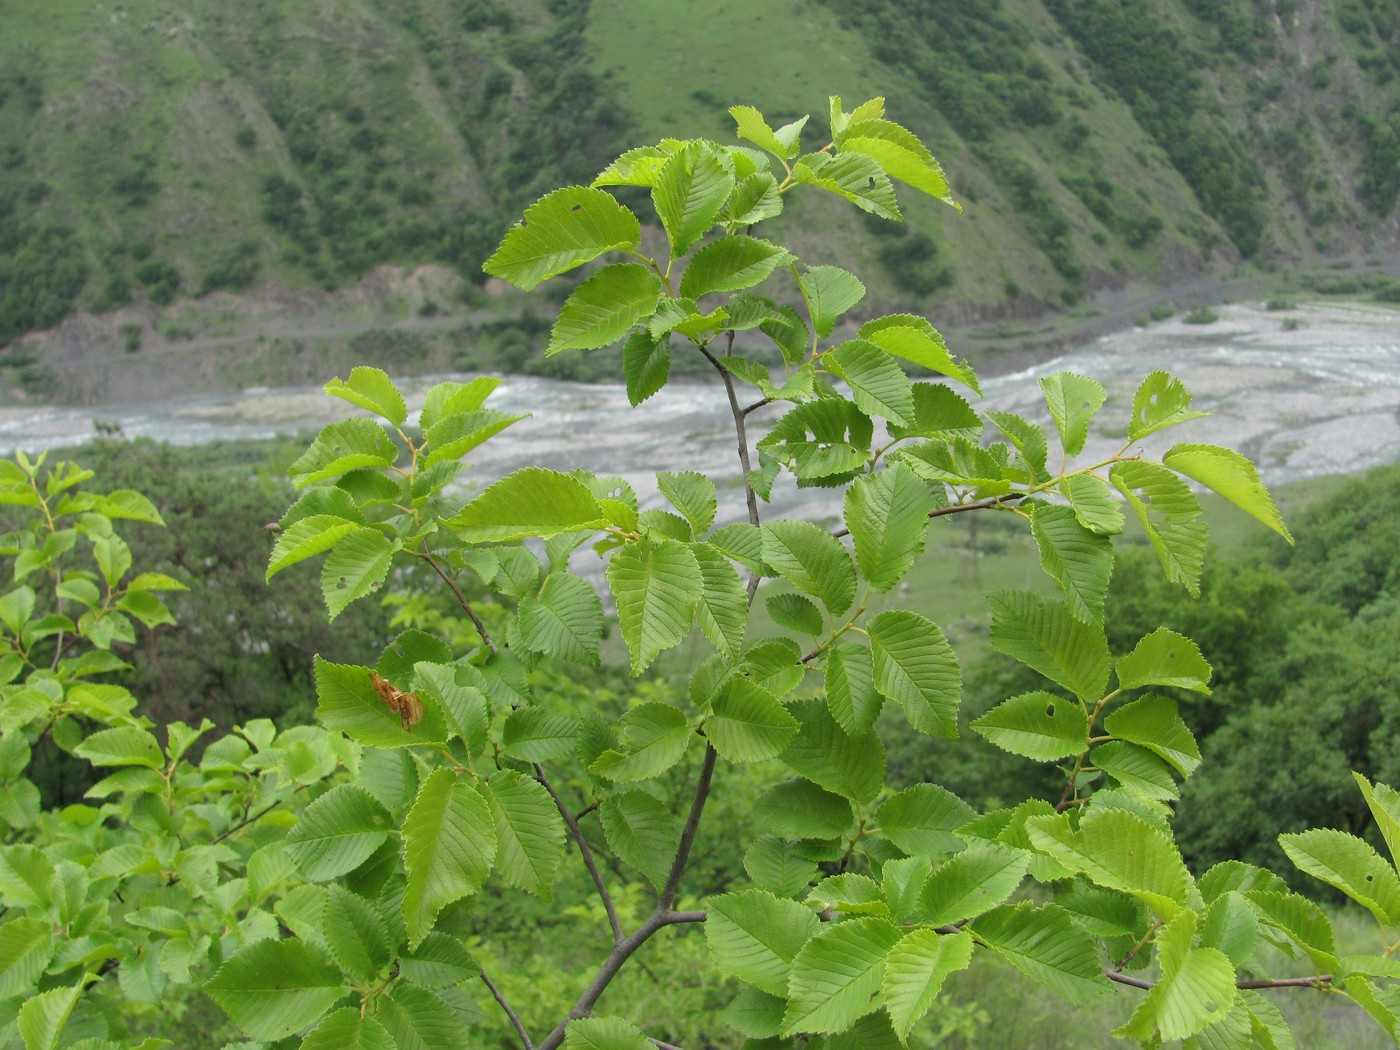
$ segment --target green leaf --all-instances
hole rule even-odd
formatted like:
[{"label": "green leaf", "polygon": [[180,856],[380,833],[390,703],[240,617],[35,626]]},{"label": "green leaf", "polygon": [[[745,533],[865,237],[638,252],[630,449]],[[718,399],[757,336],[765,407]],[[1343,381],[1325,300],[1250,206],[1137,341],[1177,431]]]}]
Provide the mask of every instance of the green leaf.
[{"label": "green leaf", "polygon": [[923,734],[957,738],[957,715],[961,694],[961,675],[956,656],[939,628],[931,621],[913,612],[889,611],[877,616],[866,625],[871,643],[876,689],[884,696],[900,704],[910,725]]},{"label": "green leaf", "polygon": [[300,1043],[299,1050],[397,1050],[395,1041],[379,1020],[373,1017],[362,1017],[359,1009],[355,1007],[346,1007],[329,1015]]},{"label": "green leaf", "polygon": [[328,730],[343,732],[362,745],[393,748],[425,743],[440,744],[446,742],[448,731],[442,712],[433,704],[423,704],[422,719],[405,727],[402,716],[389,707],[372,684],[370,668],[332,664],[317,656],[314,661],[314,674],[318,700],[317,717]]},{"label": "green leaf", "polygon": [[765,605],[770,618],[781,628],[816,637],[825,631],[825,619],[816,604],[802,595],[784,592],[766,594]]},{"label": "green leaf", "polygon": [[343,399],[377,414],[396,426],[403,424],[407,417],[407,411],[403,398],[386,372],[374,367],[358,366],[351,370],[348,381],[342,381],[337,377],[327,382],[323,388],[326,394]]},{"label": "green leaf", "polygon": [[640,223],[635,215],[603,190],[579,187],[566,187],[548,194],[525,210],[523,220],[509,230],[498,249],[484,265],[485,271],[527,291],[550,277],[566,272],[609,251],[634,249],[640,244]]},{"label": "green leaf", "polygon": [[285,1038],[314,1024],[344,993],[341,971],[322,951],[299,939],[257,941],[235,953],[203,987],[249,1038],[268,1041]]},{"label": "green leaf", "polygon": [[313,443],[304,454],[289,466],[289,473],[295,485],[299,488],[361,468],[382,468],[392,466],[397,460],[398,450],[381,425],[368,418],[353,418],[330,424],[322,429]]},{"label": "green leaf", "polygon": [[715,292],[737,291],[755,286],[765,280],[777,269],[791,262],[794,257],[786,249],[767,241],[739,234],[734,234],[714,241],[700,248],[691,259],[681,279],[680,294],[691,300]]},{"label": "green leaf", "polygon": [[1161,975],[1128,1021],[1112,1034],[1121,1038],[1151,1039],[1155,1031],[1164,1040],[1183,1039],[1223,1020],[1229,1013],[1236,996],[1234,968],[1227,957],[1215,948],[1192,947],[1197,925],[1197,913],[1183,911],[1159,931],[1155,939]]},{"label": "green leaf", "polygon": [[59,888],[55,867],[45,853],[33,845],[18,844],[0,847],[0,893],[11,906],[17,905],[42,911],[50,907]]},{"label": "green leaf", "polygon": [[499,848],[495,865],[501,876],[509,883],[547,901],[551,899],[554,876],[565,850],[565,825],[547,790],[538,782],[513,771],[504,771],[493,776],[484,789],[493,816]]},{"label": "green leaf", "polygon": [[760,171],[738,179],[734,190],[726,204],[722,218],[733,227],[747,227],[782,214],[784,206],[778,182],[770,172]]},{"label": "green leaf", "polygon": [[489,705],[484,692],[485,685],[476,669],[455,665],[418,661],[413,666],[419,682],[418,695],[424,704],[425,716],[428,708],[435,707],[443,714],[447,734],[459,737],[473,756],[481,756],[487,752],[487,737],[490,720]]},{"label": "green leaf", "polygon": [[[1230,959],[1232,966],[1238,969],[1260,970],[1255,950],[1259,940],[1260,926],[1257,916],[1241,893],[1231,890],[1219,896],[1204,915],[1201,925],[1200,940],[1202,945],[1219,949]],[[1400,967],[1396,974],[1400,977]],[[1387,960],[1388,965],[1395,966]]]},{"label": "green leaf", "polygon": [[634,677],[646,669],[661,651],[678,644],[689,634],[697,604],[703,595],[704,579],[695,554],[684,544],[668,539],[657,541],[643,539],[623,546],[612,554],[606,572],[618,612],[620,630],[631,655],[631,670]]},{"label": "green leaf", "polygon": [[882,417],[898,425],[910,425],[915,419],[912,386],[909,379],[892,357],[870,341],[858,338],[847,341],[824,355],[821,360],[830,373],[846,380],[851,389],[853,399],[859,409],[869,415]]},{"label": "green leaf", "polygon": [[633,782],[652,778],[673,767],[684,755],[694,734],[693,726],[682,711],[663,702],[653,701],[640,704],[628,710],[620,721],[622,750],[608,749],[589,766],[590,773],[618,782]]},{"label": "green leaf", "polygon": [[308,805],[284,840],[287,853],[307,877],[318,882],[336,878],[358,868],[387,839],[394,822],[388,811],[365,788],[341,783]]},{"label": "green leaf", "polygon": [[103,495],[95,496],[93,509],[108,518],[140,521],[164,527],[166,523],[152,501],[141,493],[128,489],[118,489]]},{"label": "green leaf", "polygon": [[564,303],[552,329],[546,357],[571,349],[593,349],[607,346],[619,340],[636,324],[652,315],[665,288],[659,276],[644,265],[636,263],[617,263],[597,271],[579,285]]},{"label": "green leaf", "polygon": [[623,348],[623,366],[629,403],[634,407],[649,399],[667,383],[671,361],[668,336],[654,337],[644,330],[640,329],[630,335]]},{"label": "green leaf", "polygon": [[56,1050],[63,1045],[59,1040],[64,1028],[83,990],[80,984],[75,986],[54,988],[27,999],[19,1009],[17,1019],[19,1033],[24,1045],[24,1050]]},{"label": "green leaf", "polygon": [[816,266],[809,269],[797,279],[806,300],[813,327],[820,339],[830,336],[839,317],[858,303],[865,296],[865,287],[854,274],[835,266]]},{"label": "green leaf", "polygon": [[651,187],[655,185],[668,154],[660,148],[651,146],[631,149],[624,152],[593,180],[593,187],[619,185]]},{"label": "green leaf", "polygon": [[987,411],[985,415],[1008,439],[1017,452],[1029,479],[1046,477],[1045,468],[1048,451],[1048,442],[1042,427],[1012,412]]},{"label": "green leaf", "polygon": [[1131,652],[1119,660],[1117,670],[1120,688],[1131,689],[1146,686],[1171,686],[1209,695],[1209,682],[1212,670],[1193,641],[1167,628],[1159,628],[1142,638]]},{"label": "green leaf", "polygon": [[746,872],[757,887],[785,898],[795,897],[804,891],[817,875],[817,864],[799,852],[800,848],[773,835],[764,835],[754,841],[745,854],[743,863]]},{"label": "green leaf", "polygon": [[857,119],[853,113],[852,118],[839,138],[838,146],[843,153],[857,152],[870,156],[891,176],[918,190],[956,207],[949,194],[949,188],[942,169],[924,144],[911,132],[896,123],[881,119]]},{"label": "green leaf", "polygon": [[469,1044],[469,1032],[461,1012],[429,990],[409,984],[397,983],[377,999],[378,1019],[390,1033],[398,1050],[459,1050]]},{"label": "green leaf", "polygon": [[703,474],[693,471],[679,473],[659,472],[656,476],[659,490],[687,520],[698,535],[708,531],[714,522],[717,506],[717,492],[713,481]]},{"label": "green leaf", "polygon": [[792,177],[797,183],[814,186],[841,197],[864,211],[892,221],[901,221],[901,216],[895,192],[886,171],[872,158],[858,153],[851,153],[834,156],[820,152],[805,156],[792,166]]},{"label": "green leaf", "polygon": [[332,622],[352,602],[367,595],[380,586],[387,575],[399,545],[374,528],[360,527],[339,538],[323,565],[321,576],[322,593]]},{"label": "green leaf", "polygon": [[1336,829],[1316,828],[1301,833],[1280,835],[1278,841],[1290,860],[1301,870],[1331,885],[1368,909],[1383,926],[1400,925],[1400,878],[1369,844],[1356,837]]},{"label": "green leaf", "polygon": [[1097,477],[1085,474],[1075,474],[1067,477],[1060,483],[1060,490],[1069,501],[1080,524],[1099,535],[1109,536],[1121,534],[1123,527],[1123,515],[1120,503],[1113,496],[1109,485]]},{"label": "green leaf", "polygon": [[839,540],[815,524],[799,520],[780,520],[762,525],[762,559],[773,570],[801,591],[819,598],[833,615],[840,615],[849,610],[854,600],[856,585],[856,573],[849,554]]},{"label": "green leaf", "polygon": [[673,153],[662,168],[652,194],[652,199],[669,240],[671,259],[679,258],[706,234],[718,217],[736,184],[731,161],[727,168],[721,155],[710,144],[696,141]]},{"label": "green leaf", "polygon": [[497,850],[496,828],[489,806],[472,781],[440,767],[427,777],[403,822],[404,860],[407,878],[403,907],[410,947],[416,947],[431,929],[442,907],[478,892],[489,873]]},{"label": "green leaf", "polygon": [[516,622],[521,639],[528,648],[568,662],[597,666],[599,661],[598,648],[605,626],[602,605],[592,586],[583,579],[565,572],[555,572],[546,576],[537,596],[521,599]]},{"label": "green leaf", "polygon": [[1082,753],[1087,747],[1088,719],[1079,705],[1048,692],[1037,691],[1012,697],[970,723],[970,727],[1003,750],[1039,761],[1053,761]]},{"label": "green leaf", "polygon": [[737,105],[729,108],[728,112],[736,121],[738,138],[750,140],[763,149],[786,161],[796,155],[796,151],[789,152],[790,147],[778,139],[770,125],[766,121],[760,111],[751,106]]},{"label": "green leaf", "polygon": [[752,1050],[756,1047],[785,1046],[780,1043],[758,1043],[753,1040],[774,1040],[781,1029],[782,1019],[787,1004],[784,998],[767,993],[749,985],[743,985],[735,997],[720,1015],[721,1020],[751,1040],[745,1044],[746,1050]]},{"label": "green leaf", "polygon": [[1110,480],[1123,495],[1144,529],[1168,579],[1183,586],[1194,597],[1199,597],[1199,583],[1204,557],[1207,534],[1206,526],[1199,520],[1201,512],[1199,500],[1179,478],[1164,466],[1144,461],[1119,462],[1110,469]]},{"label": "green leaf", "polygon": [[29,995],[48,966],[57,946],[51,925],[35,918],[16,918],[0,927],[0,997],[9,998]]},{"label": "green leaf", "polygon": [[1353,772],[1353,777],[1360,788],[1378,828],[1394,861],[1400,858],[1400,792],[1383,783],[1377,783],[1373,786],[1361,773]]},{"label": "green leaf", "polygon": [[[981,389],[975,373],[967,363],[954,360],[943,337],[926,318],[911,314],[891,314],[867,321],[860,328],[859,337],[876,345],[886,352],[932,372],[954,379],[981,395]],[[962,424],[980,428],[973,413],[973,421]]]},{"label": "green leaf", "polygon": [[720,971],[756,986],[772,995],[787,996],[791,963],[806,943],[822,926],[813,910],[790,900],[781,899],[761,890],[749,890],[709,898],[705,933],[711,956]]},{"label": "green leaf", "polygon": [[1132,443],[1160,429],[1192,419],[1205,417],[1210,414],[1189,409],[1192,396],[1181,382],[1164,371],[1154,371],[1145,378],[1134,395],[1128,437]]},{"label": "green leaf", "polygon": [[1095,746],[1090,757],[1092,764],[1108,775],[1131,794],[1152,800],[1169,801],[1180,796],[1169,765],[1150,750],[1122,741],[1111,741]]},{"label": "green leaf", "polygon": [[1102,626],[1109,582],[1113,567],[1113,552],[1109,538],[1097,534],[1080,523],[1072,508],[1033,500],[1031,530],[1039,551],[1042,568],[1058,583],[1066,598],[1067,608],[1074,618],[1088,624]]},{"label": "green leaf", "polygon": [[1245,891],[1245,896],[1264,924],[1282,931],[1302,948],[1321,973],[1335,971],[1340,966],[1336,956],[1335,934],[1330,920],[1319,905],[1299,895],[1276,889],[1251,889]]},{"label": "green leaf", "polygon": [[863,735],[872,729],[883,705],[883,697],[875,690],[873,659],[869,648],[848,643],[838,643],[828,651],[825,672],[825,690],[827,702],[833,716],[842,728],[852,735]]},{"label": "green leaf", "polygon": [[948,439],[959,438],[974,442],[978,441],[984,428],[981,420],[965,399],[945,384],[928,382],[913,383],[915,411],[914,423],[911,427],[889,426],[890,437],[901,439],[911,437],[941,438]]},{"label": "green leaf", "polygon": [[571,476],[539,467],[527,467],[512,473],[489,486],[454,516],[444,521],[465,540],[474,543],[501,542],[532,537],[547,539],[564,533],[603,528],[606,520],[598,501],[583,483]]},{"label": "green leaf", "polygon": [[796,1032],[837,1032],[845,1030],[856,1020],[880,1006],[885,959],[902,937],[900,929],[884,918],[868,917],[831,924],[811,938],[793,959],[788,987],[789,1006],[784,1018],[784,1035]]},{"label": "green leaf", "polygon": [[1106,392],[1097,381],[1068,372],[1059,372],[1038,380],[1048,407],[1060,435],[1066,457],[1076,456],[1082,451],[1088,435],[1089,422],[1106,400]]},{"label": "green leaf", "polygon": [[1165,697],[1149,695],[1114,711],[1105,719],[1104,728],[1107,733],[1147,749],[1174,767],[1184,778],[1200,765],[1201,757],[1196,741],[1180,716],[1175,702]]},{"label": "green leaf", "polygon": [[594,1017],[568,1022],[563,1050],[655,1050],[654,1044],[628,1020],[614,1017]]},{"label": "green leaf", "polygon": [[661,801],[643,791],[633,790],[610,795],[604,800],[600,809],[600,819],[609,846],[619,859],[640,871],[658,888],[664,885],[681,838],[681,821]]},{"label": "green leaf", "polygon": [[428,934],[412,954],[401,956],[399,960],[400,974],[404,980],[429,989],[447,988],[477,976],[481,970],[457,938],[441,933]]},{"label": "green leaf", "polygon": [[152,734],[136,726],[120,726],[99,731],[88,736],[73,752],[77,757],[82,758],[97,766],[141,766],[160,770],[164,765],[164,757],[158,742]]},{"label": "green leaf", "polygon": [[913,1027],[931,1008],[949,974],[967,967],[972,959],[973,937],[965,931],[943,936],[931,929],[916,929],[908,933],[891,950],[886,960],[883,985],[884,1001],[894,1030],[902,1041],[906,1041]]},{"label": "green leaf", "polygon": [[963,848],[963,839],[954,833],[974,817],[973,809],[952,793],[939,786],[925,783],[916,785],[896,793],[883,802],[877,814],[880,831],[904,853],[916,856],[937,857]]},{"label": "green leaf", "polygon": [[792,779],[777,784],[762,795],[756,804],[756,811],[764,814],[765,830],[787,838],[835,838],[844,834],[854,821],[854,811],[849,801],[804,779]]},{"label": "green leaf", "polygon": [[528,417],[487,410],[474,410],[448,414],[425,431],[430,450],[420,461],[420,470],[440,463],[456,460],[513,424]]},{"label": "green leaf", "polygon": [[1025,851],[990,843],[970,847],[934,870],[925,883],[921,893],[920,902],[923,920],[931,926],[951,924],[979,915],[1003,903],[1019,886],[1031,863],[1031,858]]},{"label": "green leaf", "polygon": [[490,394],[500,386],[501,379],[497,377],[481,376],[465,384],[453,381],[446,381],[434,385],[425,396],[424,404],[419,417],[421,430],[427,431],[440,421],[450,415],[480,410]]},{"label": "green leaf", "polygon": [[749,614],[749,609],[746,590],[734,568],[722,554],[709,544],[691,544],[690,548],[699,566],[703,582],[701,595],[695,610],[696,620],[703,634],[726,659],[733,659],[741,648]]},{"label": "green leaf", "polygon": [[578,734],[578,727],[574,719],[566,714],[537,707],[525,707],[510,712],[505,720],[502,732],[502,745],[507,755],[520,761],[533,762],[548,762],[567,756],[574,751]]},{"label": "green leaf", "polygon": [[1242,509],[1291,542],[1292,537],[1253,463],[1239,452],[1218,446],[1201,444],[1177,444],[1161,457],[1164,465],[1201,483]]},{"label": "green leaf", "polygon": [[1071,829],[1068,815],[1030,818],[1026,825],[1033,846],[1073,870],[1084,872],[1094,883],[1138,897],[1167,921],[1188,905],[1191,880],[1178,849],[1167,833],[1137,815],[1124,810],[1093,808],[1081,819],[1078,830]]},{"label": "green leaf", "polygon": [[885,749],[878,734],[849,735],[837,723],[821,700],[808,700],[790,705],[801,723],[801,728],[781,756],[783,762],[795,772],[828,790],[860,803],[868,804],[874,801],[884,787],[885,767]]},{"label": "green leaf", "polygon": [[1063,1000],[1077,1007],[1086,1006],[1113,989],[1101,972],[1098,953],[1089,934],[1075,924],[1068,913],[1055,905],[1036,906],[1033,902],[1025,902],[999,907],[973,921],[972,930],[977,937],[1024,974],[1048,987]]},{"label": "green leaf", "polygon": [[1023,663],[1089,703],[1104,697],[1111,668],[1109,649],[1102,628],[1085,624],[1072,617],[1064,603],[1027,592],[999,592],[986,596],[994,612],[990,640],[994,649]]},{"label": "green leaf", "polygon": [[388,930],[378,912],[368,901],[338,885],[328,887],[328,894],[322,916],[322,932],[326,946],[337,963],[346,973],[361,980],[371,980],[390,960],[390,948]]},{"label": "green leaf", "polygon": [[721,686],[711,703],[712,713],[705,721],[705,734],[720,756],[729,761],[745,763],[769,759],[781,754],[799,730],[799,724],[783,705],[768,692],[745,678],[731,675]]}]

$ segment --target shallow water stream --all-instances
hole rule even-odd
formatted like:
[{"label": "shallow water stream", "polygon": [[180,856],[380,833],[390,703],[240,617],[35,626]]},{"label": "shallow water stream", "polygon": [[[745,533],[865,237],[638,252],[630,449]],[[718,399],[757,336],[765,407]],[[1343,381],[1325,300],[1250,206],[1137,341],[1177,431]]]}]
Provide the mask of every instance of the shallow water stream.
[{"label": "shallow water stream", "polygon": [[[1144,450],[1155,455],[1177,441],[1209,442],[1238,448],[1257,461],[1266,481],[1354,471],[1400,459],[1400,312],[1314,305],[1281,315],[1242,305],[1222,308],[1220,322],[1205,326],[1170,322],[1108,336],[1021,372],[984,378],[985,408],[1010,409],[1049,424],[1036,380],[1055,371],[1068,370],[1103,381],[1111,397],[1093,426],[1085,456],[1097,459],[1121,448],[1132,392],[1147,373],[1164,368],[1181,378],[1197,397],[1192,406],[1214,414],[1148,438]],[[646,499],[653,493],[657,470],[699,470],[736,489],[721,518],[740,516],[737,460],[726,400],[718,383],[675,385],[635,410],[629,409],[622,386],[577,384],[531,377],[509,377],[489,400],[493,409],[534,414],[471,454],[471,479],[479,485],[532,462],[564,470],[576,467],[627,477]],[[270,438],[312,429],[358,410],[313,388],[246,390],[157,402],[74,408],[23,407],[0,410],[0,453],[70,446],[93,437],[95,420],[134,436],[187,445],[227,439]],[[787,489],[774,494],[778,512],[821,520],[840,512],[829,491]],[[405,387],[419,398],[434,379],[407,380]],[[760,428],[775,405],[750,417]]]}]

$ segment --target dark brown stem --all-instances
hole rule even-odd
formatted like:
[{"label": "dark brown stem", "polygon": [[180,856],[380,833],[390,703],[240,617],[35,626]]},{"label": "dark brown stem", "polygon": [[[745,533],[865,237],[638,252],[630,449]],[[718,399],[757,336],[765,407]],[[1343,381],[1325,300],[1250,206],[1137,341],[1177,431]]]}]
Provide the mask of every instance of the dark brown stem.
[{"label": "dark brown stem", "polygon": [[480,973],[481,979],[488,989],[495,1000],[506,1014],[522,1041],[524,1050],[534,1050],[534,1045],[527,1032],[520,1018],[507,1002],[498,988],[483,969]]},{"label": "dark brown stem", "polygon": [[280,805],[282,800],[276,800],[256,813],[242,820],[211,840],[210,845],[215,845],[229,837],[246,826],[256,821]]},{"label": "dark brown stem", "polygon": [[[1235,988],[1257,990],[1292,987],[1317,987],[1333,983],[1333,975],[1318,975],[1312,977],[1266,980],[1244,980],[1235,982]],[[1151,990],[1155,985],[1151,982],[1110,970],[1104,973],[1113,982],[1145,990]]]},{"label": "dark brown stem", "polygon": [[550,795],[573,837],[607,915],[614,939],[615,949],[623,943],[625,936],[613,900],[596,862],[591,849],[575,817],[568,809],[549,781],[542,766],[536,762],[534,766],[535,777]]},{"label": "dark brown stem", "polygon": [[669,913],[674,900],[695,839],[710,789],[717,757],[715,749],[707,743],[706,750],[691,807],[675,857],[658,900],[657,913]]},{"label": "dark brown stem", "polygon": [[[928,513],[928,518],[932,519],[949,515],[994,508],[1025,498],[1029,493],[1010,493],[1001,496],[984,498],[970,503],[960,504],[937,508]],[[842,528],[833,532],[833,536],[840,538],[849,535],[849,529]]]},{"label": "dark brown stem", "polygon": [[462,593],[455,581],[440,565],[433,557],[425,545],[421,555],[451,590],[460,605],[475,627],[483,642],[491,652],[495,652],[497,648],[490,636],[483,622]]},{"label": "dark brown stem", "polygon": [[667,926],[683,922],[704,921],[693,917],[698,913],[676,912],[658,908],[635,932],[616,945],[567,1016],[538,1045],[538,1050],[554,1050],[562,1044],[569,1022],[588,1016],[605,990],[629,958],[656,933]]}]

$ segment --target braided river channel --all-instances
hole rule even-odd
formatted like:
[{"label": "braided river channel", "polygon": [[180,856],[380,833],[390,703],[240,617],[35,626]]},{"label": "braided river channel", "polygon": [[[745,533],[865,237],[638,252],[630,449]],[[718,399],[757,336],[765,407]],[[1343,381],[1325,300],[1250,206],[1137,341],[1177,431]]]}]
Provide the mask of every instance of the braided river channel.
[{"label": "braided river channel", "polygon": [[[953,352],[968,355],[981,373],[985,399],[974,408],[1011,410],[1050,425],[1036,380],[1061,369],[1096,378],[1106,386],[1110,399],[1092,426],[1084,463],[1093,462],[1122,448],[1132,393],[1146,374],[1161,368],[1174,373],[1195,396],[1193,407],[1213,414],[1146,438],[1141,450],[1153,456],[1180,440],[1235,446],[1255,460],[1268,484],[1322,474],[1349,473],[1400,459],[1400,312],[1354,305],[1306,305],[1287,312],[1268,312],[1255,304],[1221,307],[1220,321],[1194,326],[1175,320],[1118,333],[1069,350],[1022,371],[996,375],[995,362],[955,344]],[[721,521],[743,515],[735,440],[726,397],[719,382],[676,383],[637,409],[629,409],[622,385],[579,384],[532,377],[507,377],[487,403],[496,410],[533,413],[469,455],[468,483],[475,488],[524,465],[539,464],[563,471],[578,467],[629,479],[647,506],[656,503],[654,472],[696,470],[709,474],[721,488]],[[0,409],[0,454],[72,446],[93,438],[96,426],[179,445],[294,435],[359,411],[312,388],[261,388],[143,403],[69,407],[22,406]],[[823,522],[840,515],[832,492],[779,485],[774,491],[774,512]],[[770,406],[751,413],[751,426],[761,435],[782,406]],[[411,404],[440,376],[404,380]]]}]

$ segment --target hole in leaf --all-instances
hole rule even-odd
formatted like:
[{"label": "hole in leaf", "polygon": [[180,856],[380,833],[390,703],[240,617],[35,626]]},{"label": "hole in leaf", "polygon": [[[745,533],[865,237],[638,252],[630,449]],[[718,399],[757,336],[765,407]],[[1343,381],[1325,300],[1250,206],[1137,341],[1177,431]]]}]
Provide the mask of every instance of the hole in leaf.
[{"label": "hole in leaf", "polygon": [[1055,711],[1055,705],[1052,703],[1047,705],[1046,710],[1046,716],[1053,718]]}]

